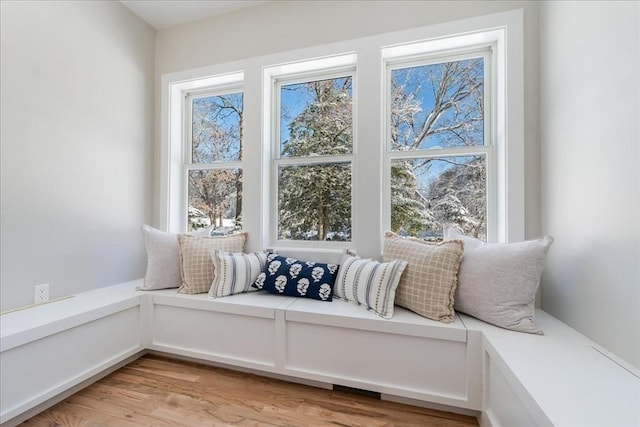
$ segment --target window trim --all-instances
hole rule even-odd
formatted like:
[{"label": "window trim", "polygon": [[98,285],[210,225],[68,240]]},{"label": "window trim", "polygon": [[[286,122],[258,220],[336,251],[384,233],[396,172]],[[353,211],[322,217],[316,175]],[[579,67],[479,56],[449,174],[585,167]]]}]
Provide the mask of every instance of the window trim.
[{"label": "window trim", "polygon": [[188,179],[186,165],[191,161],[191,155],[188,151],[191,147],[191,143],[187,136],[187,131],[191,122],[187,122],[186,99],[189,93],[208,91],[212,88],[224,88],[232,86],[239,87],[244,80],[244,72],[232,68],[228,71],[216,74],[202,74],[194,70],[174,75],[162,75],[162,92],[161,96],[162,112],[161,118],[163,125],[161,129],[161,183],[159,221],[161,229],[172,232],[185,232],[187,228],[188,208]]},{"label": "window trim", "polygon": [[[456,157],[481,155],[485,157],[486,181],[486,227],[487,241],[497,241],[498,233],[498,222],[496,218],[496,199],[499,192],[496,188],[495,170],[493,166],[496,156],[503,156],[507,154],[498,152],[496,145],[498,138],[494,121],[495,113],[495,90],[498,70],[494,67],[496,46],[496,40],[485,41],[480,44],[467,46],[464,48],[456,47],[446,51],[441,45],[437,51],[420,51],[414,48],[409,48],[410,54],[404,56],[387,54],[383,62],[384,70],[384,112],[383,199],[382,211],[383,217],[383,229],[391,230],[391,165],[394,160]],[[409,151],[393,150],[391,146],[391,87],[392,72],[399,69],[466,60],[474,58],[483,58],[483,96],[485,101],[483,135],[483,145],[450,147],[446,148],[421,148]],[[420,41],[416,44],[426,49],[430,48],[428,44]]]},{"label": "window trim", "polygon": [[[315,60],[310,64],[306,61],[301,61],[300,67],[308,70],[302,73],[280,74],[271,75],[272,95],[272,107],[269,113],[272,129],[270,141],[272,155],[270,161],[272,189],[269,209],[271,220],[269,226],[270,246],[277,247],[342,248],[345,244],[356,245],[356,238],[353,231],[354,217],[354,165],[356,160],[357,144],[356,127],[355,118],[357,109],[356,90],[357,92],[356,69],[355,64],[343,64],[337,67],[329,66],[322,67],[324,62]],[[278,232],[279,224],[278,203],[280,194],[279,177],[279,168],[285,166],[304,166],[328,164],[349,164],[351,171],[351,240],[347,242],[278,239]],[[321,80],[336,79],[345,77],[351,77],[352,91],[352,147],[351,154],[308,156],[300,157],[282,157],[281,152],[280,128],[281,118],[281,86]],[[355,59],[351,54],[342,56],[345,61]],[[332,57],[332,62],[339,57]],[[311,68],[312,64],[319,68]]]},{"label": "window trim", "polygon": [[[510,11],[310,47],[232,62],[161,75],[160,136],[160,181],[154,191],[157,196],[154,202],[158,209],[152,220],[162,229],[174,232],[184,232],[176,222],[176,195],[180,193],[182,152],[181,92],[211,85],[211,81],[238,81],[237,74],[244,82],[245,143],[243,205],[245,209],[242,225],[249,235],[246,250],[251,251],[264,249],[271,246],[269,231],[271,194],[269,190],[271,149],[268,144],[272,126],[263,113],[269,110],[270,74],[264,71],[271,67],[271,74],[277,74],[278,69],[293,72],[291,64],[310,59],[339,57],[338,63],[345,60],[335,52],[345,52],[357,58],[356,78],[359,88],[354,93],[359,106],[354,117],[354,142],[353,187],[358,189],[353,198],[353,235],[358,245],[344,245],[358,251],[361,256],[378,258],[382,252],[382,235],[384,231],[381,214],[383,186],[384,145],[382,80],[384,76],[384,61],[393,52],[408,53],[407,41],[422,41],[435,49],[454,48],[451,39],[477,43],[488,33],[492,33],[497,41],[495,66],[507,71],[497,80],[495,129],[503,135],[499,142],[507,156],[496,160],[496,186],[505,194],[496,198],[498,229],[496,241],[518,241],[524,239],[525,224],[524,185],[524,92],[523,47],[523,10]],[[303,250],[297,247],[298,252],[317,253],[340,251],[332,249]],[[371,89],[377,84],[380,91]],[[364,84],[368,91],[360,91]]]},{"label": "window trim", "polygon": [[244,98],[244,88],[241,82],[229,84],[222,84],[218,86],[211,86],[183,92],[183,104],[182,108],[184,137],[183,146],[182,180],[183,184],[181,191],[182,202],[182,206],[185,210],[183,213],[184,226],[180,228],[188,231],[189,225],[188,215],[189,203],[189,174],[193,171],[226,170],[236,170],[243,171],[244,168],[242,159],[232,160],[221,160],[209,163],[193,163],[193,128],[192,124],[193,116],[193,100],[211,97],[238,93],[242,93]]}]

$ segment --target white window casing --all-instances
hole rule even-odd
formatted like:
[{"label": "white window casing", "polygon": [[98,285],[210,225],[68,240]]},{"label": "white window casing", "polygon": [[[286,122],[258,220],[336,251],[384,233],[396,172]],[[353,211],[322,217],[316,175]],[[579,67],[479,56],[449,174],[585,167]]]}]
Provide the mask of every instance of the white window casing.
[{"label": "white window casing", "polygon": [[[263,123],[271,122],[271,132],[263,136],[264,145],[269,146],[270,168],[270,175],[264,190],[270,197],[269,201],[268,218],[266,226],[269,234],[268,245],[273,247],[320,248],[328,249],[333,248],[354,247],[356,238],[353,229],[355,209],[353,203],[355,192],[353,182],[355,171],[357,128],[355,121],[357,83],[355,75],[355,67],[358,56],[349,53],[294,63],[265,67],[263,71],[265,88],[263,96],[271,101],[270,108],[263,110]],[[333,163],[345,163],[351,165],[352,177],[351,193],[352,207],[351,224],[352,224],[351,241],[345,242],[280,240],[277,235],[278,219],[278,171],[281,166],[310,165],[332,164]],[[280,152],[280,98],[279,94],[281,86],[312,81],[339,78],[342,77],[352,77],[353,142],[351,154],[310,156],[306,157],[281,157]]]},{"label": "white window casing", "polygon": [[[382,235],[389,225],[389,193],[386,166],[394,154],[387,149],[385,78],[389,67],[400,60],[449,54],[463,54],[482,47],[492,49],[489,73],[494,77],[484,79],[490,96],[492,109],[486,118],[490,134],[484,137],[491,145],[466,149],[469,155],[485,149],[487,154],[489,216],[487,225],[489,241],[516,241],[524,239],[524,132],[523,67],[523,14],[521,9],[502,13],[324,45],[163,75],[161,81],[161,124],[159,228],[174,232],[184,232],[186,228],[186,189],[185,168],[187,152],[185,146],[185,94],[241,86],[244,94],[243,228],[249,235],[246,250],[251,251],[276,246],[283,247],[309,243],[320,251],[338,251],[349,246],[365,257],[379,257],[382,251]],[[275,238],[275,205],[277,198],[274,182],[278,162],[293,161],[288,159],[275,160],[277,127],[273,117],[275,84],[279,78],[311,75],[332,70],[353,72],[354,133],[352,156],[338,156],[352,164],[352,242],[278,242]],[[452,154],[444,150],[436,155]]]}]

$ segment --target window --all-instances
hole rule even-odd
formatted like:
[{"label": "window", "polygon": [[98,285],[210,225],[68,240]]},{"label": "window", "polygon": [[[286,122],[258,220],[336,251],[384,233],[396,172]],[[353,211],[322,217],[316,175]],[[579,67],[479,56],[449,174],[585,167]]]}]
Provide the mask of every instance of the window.
[{"label": "window", "polygon": [[276,229],[277,240],[351,241],[352,199],[351,194],[353,139],[353,76],[340,74],[336,76],[292,80],[276,79],[277,109],[277,147],[273,164],[277,178]]},{"label": "window", "polygon": [[387,152],[387,167],[390,221],[392,231],[431,240],[442,240],[442,225],[454,223],[465,233],[483,239],[487,238],[487,221],[489,204],[487,200],[488,172],[487,163],[492,164],[491,109],[490,83],[491,79],[491,52],[488,48],[481,51],[443,56],[441,51],[436,58],[427,56],[417,59],[395,58],[387,62],[386,88]]},{"label": "window", "polygon": [[243,172],[240,166],[243,154],[243,93],[238,91],[189,94],[186,98],[189,128],[187,139],[190,147],[185,166],[188,189],[186,193],[188,210],[187,228],[189,231],[210,226],[218,233],[227,234],[242,228],[242,186]]},{"label": "window", "polygon": [[162,131],[160,211],[160,227],[177,233],[211,224],[225,232],[241,228],[249,234],[246,250],[253,251],[273,247],[298,256],[340,252],[344,248],[354,249],[363,257],[378,258],[382,252],[383,233],[388,230],[438,241],[442,223],[456,223],[467,233],[492,241],[515,241],[524,239],[524,130],[522,10],[486,16],[246,59],[162,76]]}]

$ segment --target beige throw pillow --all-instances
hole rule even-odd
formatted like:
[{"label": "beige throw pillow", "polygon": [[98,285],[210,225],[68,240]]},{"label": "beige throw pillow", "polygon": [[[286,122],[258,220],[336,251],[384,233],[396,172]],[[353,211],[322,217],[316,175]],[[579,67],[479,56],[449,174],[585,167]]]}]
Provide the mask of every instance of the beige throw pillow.
[{"label": "beige throw pillow", "polygon": [[211,257],[211,251],[218,249],[226,252],[243,252],[246,239],[246,231],[232,235],[219,237],[198,237],[184,234],[178,235],[178,241],[180,249],[180,260],[182,284],[178,289],[178,293],[191,294],[205,293],[208,292],[212,284],[214,276],[214,266]]},{"label": "beige throw pillow", "polygon": [[431,243],[415,238],[403,238],[391,232],[386,232],[384,241],[383,262],[399,259],[406,261],[408,264],[400,280],[395,297],[395,304],[406,308],[422,316],[445,323],[450,323],[454,321],[454,299],[457,283],[457,274],[463,254],[464,245],[460,240],[447,241],[439,243]]}]

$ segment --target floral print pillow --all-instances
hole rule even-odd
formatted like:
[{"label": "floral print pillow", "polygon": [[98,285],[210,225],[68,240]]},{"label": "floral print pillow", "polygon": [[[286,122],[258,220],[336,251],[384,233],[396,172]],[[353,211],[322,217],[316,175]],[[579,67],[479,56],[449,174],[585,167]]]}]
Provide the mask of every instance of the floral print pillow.
[{"label": "floral print pillow", "polygon": [[267,261],[264,269],[258,276],[252,286],[258,289],[264,289],[271,293],[297,297],[303,297],[326,301],[331,301],[333,296],[333,287],[339,266],[335,264],[328,264],[304,261],[282,256],[272,253],[267,256]]}]

